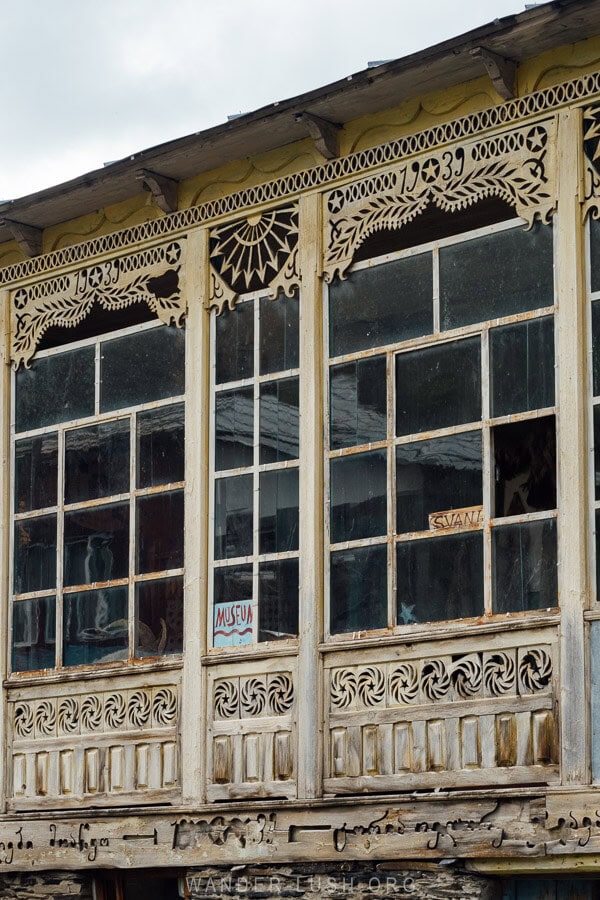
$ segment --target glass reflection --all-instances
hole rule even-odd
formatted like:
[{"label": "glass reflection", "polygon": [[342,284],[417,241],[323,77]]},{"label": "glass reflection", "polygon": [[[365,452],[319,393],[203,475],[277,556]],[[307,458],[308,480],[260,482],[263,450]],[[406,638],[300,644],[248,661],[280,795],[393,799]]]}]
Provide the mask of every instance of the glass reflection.
[{"label": "glass reflection", "polygon": [[254,301],[245,301],[237,304],[234,310],[230,310],[226,306],[216,318],[216,383],[219,384],[251,377],[253,373],[254,359]]},{"label": "glass reflection", "polygon": [[183,540],[184,522],[184,492],[180,490],[171,492],[160,493],[138,498],[136,506],[137,510],[137,573],[159,572],[182,567],[184,556]]},{"label": "glass reflection", "polygon": [[74,503],[129,492],[129,467],[130,451],[129,422],[126,418],[110,422],[87,428],[68,431],[65,436],[65,503]]},{"label": "glass reflection", "polygon": [[497,527],[492,530],[494,571],[493,578],[493,607],[496,614],[558,607],[556,541],[556,524],[554,519]]},{"label": "glass reflection", "polygon": [[218,479],[215,483],[215,517],[214,554],[216,559],[231,558],[252,555],[253,539],[253,495],[251,474]]},{"label": "glass reflection", "polygon": [[215,469],[219,471],[253,465],[254,423],[253,387],[216,393],[215,410]]},{"label": "glass reflection", "polygon": [[259,550],[261,554],[298,550],[299,496],[299,474],[297,469],[287,469],[260,473],[260,526]]},{"label": "glass reflection", "polygon": [[330,445],[332,449],[337,449],[385,440],[387,431],[386,357],[376,357],[331,367],[330,374]]},{"label": "glass reflection", "polygon": [[387,455],[385,450],[358,454],[331,460],[331,542],[335,543],[380,535],[387,533]]},{"label": "glass reflection", "polygon": [[136,599],[137,609],[135,655],[138,658],[182,653],[183,647],[183,579],[179,577],[140,582],[136,587]]},{"label": "glass reflection", "polygon": [[16,594],[25,593],[42,590],[54,589],[56,584],[56,515],[49,515],[17,521],[14,526],[14,589]]},{"label": "glass reflection", "polygon": [[66,666],[118,661],[128,658],[128,586],[119,586],[105,589],[65,594],[63,600],[63,661]]},{"label": "glass reflection", "polygon": [[185,349],[185,332],[181,327],[163,326],[141,331],[120,338],[104,341],[101,346],[101,395],[100,402],[101,412],[109,411],[184,394],[185,387],[184,355]]},{"label": "glass reflection", "polygon": [[138,489],[184,481],[184,404],[175,404],[137,414],[138,465],[137,480]]},{"label": "glass reflection", "polygon": [[95,350],[93,346],[53,355],[34,360],[30,368],[20,367],[15,376],[16,431],[20,432],[94,415],[95,387]]},{"label": "glass reflection", "polygon": [[55,506],[57,502],[58,452],[58,434],[49,434],[19,441],[15,445],[15,512],[20,513]]},{"label": "glass reflection", "polygon": [[298,631],[298,590],[299,580],[297,559],[286,559],[259,564],[259,626],[258,641],[280,640],[297,636]]},{"label": "glass reflection", "polygon": [[331,554],[330,629],[333,634],[383,628],[387,626],[387,547],[382,545],[335,552]]},{"label": "glass reflection", "polygon": [[261,385],[260,392],[260,464],[299,458],[299,381],[296,377],[271,382]]},{"label": "glass reflection", "polygon": [[64,514],[64,584],[70,586],[97,583],[127,577],[129,568],[129,505],[125,503],[72,511]]},{"label": "glass reflection", "polygon": [[12,666],[12,672],[30,671],[51,668],[55,665],[56,622],[55,613],[55,598],[53,596],[13,602]]},{"label": "glass reflection", "polygon": [[297,296],[288,298],[281,294],[274,300],[267,298],[260,298],[260,374],[265,374],[289,370],[299,367],[299,301]]}]

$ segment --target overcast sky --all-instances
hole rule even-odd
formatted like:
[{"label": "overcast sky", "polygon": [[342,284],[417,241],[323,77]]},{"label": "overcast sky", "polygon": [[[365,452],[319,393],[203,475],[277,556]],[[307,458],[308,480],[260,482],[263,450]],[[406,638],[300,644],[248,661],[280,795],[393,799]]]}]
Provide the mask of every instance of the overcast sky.
[{"label": "overcast sky", "polygon": [[12,199],[69,179],[145,148],[218,124],[235,112],[247,112],[325,84],[366,67],[367,61],[398,58],[506,15],[524,10],[524,0],[298,0],[131,0],[3,0],[1,6],[0,93],[0,199]]}]

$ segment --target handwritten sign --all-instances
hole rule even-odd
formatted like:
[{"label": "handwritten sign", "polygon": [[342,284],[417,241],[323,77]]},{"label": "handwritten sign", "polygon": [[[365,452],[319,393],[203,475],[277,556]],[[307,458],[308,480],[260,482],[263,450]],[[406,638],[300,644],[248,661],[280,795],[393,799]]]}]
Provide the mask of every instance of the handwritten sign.
[{"label": "handwritten sign", "polygon": [[252,600],[246,600],[220,603],[215,605],[214,610],[213,633],[213,646],[220,647],[251,643],[253,639],[253,619]]},{"label": "handwritten sign", "polygon": [[483,524],[483,510],[482,506],[475,506],[471,507],[435,512],[429,515],[429,529],[435,531],[467,526],[476,527],[481,527]]}]

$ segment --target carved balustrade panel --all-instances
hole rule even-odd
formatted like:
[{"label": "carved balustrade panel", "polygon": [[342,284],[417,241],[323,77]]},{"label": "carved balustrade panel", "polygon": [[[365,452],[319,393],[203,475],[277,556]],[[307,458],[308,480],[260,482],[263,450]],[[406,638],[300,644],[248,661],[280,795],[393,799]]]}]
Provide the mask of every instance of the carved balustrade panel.
[{"label": "carved balustrade panel", "polygon": [[22,809],[46,806],[111,805],[162,802],[179,796],[180,775],[178,730],[180,701],[179,674],[168,673],[72,684],[24,687],[9,691],[10,743],[9,801],[11,808]]},{"label": "carved balustrade panel", "polygon": [[558,778],[556,635],[552,629],[532,631],[370,652],[339,652],[325,660],[326,725],[325,791],[335,793],[442,787],[555,782]]},{"label": "carved balustrade panel", "polygon": [[276,658],[237,665],[219,665],[210,669],[208,677],[209,715],[209,732],[207,770],[208,798],[212,800],[236,798],[271,797],[295,798],[296,794],[296,703],[295,684],[296,660]]}]

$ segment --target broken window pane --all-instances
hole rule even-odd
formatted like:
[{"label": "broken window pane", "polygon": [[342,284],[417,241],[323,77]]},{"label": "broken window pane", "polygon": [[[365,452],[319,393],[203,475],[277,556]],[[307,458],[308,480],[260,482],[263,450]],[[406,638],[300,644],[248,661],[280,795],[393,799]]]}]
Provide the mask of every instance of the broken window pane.
[{"label": "broken window pane", "polygon": [[58,452],[58,439],[56,434],[49,434],[15,442],[15,512],[20,513],[55,506],[57,502]]},{"label": "broken window pane", "polygon": [[65,666],[110,662],[127,659],[128,653],[128,588],[123,586],[104,589],[65,594],[64,598],[63,627],[63,661]]},{"label": "broken window pane", "polygon": [[331,554],[330,597],[330,629],[332,634],[361,631],[387,627],[387,545],[373,546],[335,552]]},{"label": "broken window pane", "polygon": [[[397,533],[418,531],[452,524],[450,517],[429,520],[433,514],[453,510],[474,507],[481,509],[483,501],[482,490],[482,437],[480,430],[443,436],[439,438],[396,446]],[[463,515],[464,520],[455,524],[475,524],[479,518],[476,510]]]},{"label": "broken window pane", "polygon": [[181,653],[183,649],[183,579],[178,577],[141,582],[136,585],[136,602],[137,608],[136,623],[135,656],[139,658]]},{"label": "broken window pane", "polygon": [[184,404],[175,404],[157,409],[139,413],[137,417],[137,439],[138,443],[137,474],[137,488],[144,488],[184,481]]},{"label": "broken window pane", "polygon": [[219,478],[215,483],[215,517],[214,554],[216,560],[251,555],[253,546],[253,480],[251,475]]},{"label": "broken window pane", "polygon": [[179,490],[138,497],[136,506],[137,510],[137,572],[142,574],[183,567],[184,549],[183,544],[184,522],[184,492]]},{"label": "broken window pane", "polygon": [[253,570],[252,563],[234,566],[220,567],[214,570],[213,641],[214,647],[238,645],[252,642],[253,634]]},{"label": "broken window pane", "polygon": [[331,542],[335,543],[380,535],[387,533],[387,457],[386,450],[351,455],[331,461],[331,482],[330,486],[331,508]]},{"label": "broken window pane", "polygon": [[330,449],[337,449],[385,440],[387,429],[386,358],[380,356],[331,367],[330,372]]},{"label": "broken window pane", "polygon": [[555,416],[549,416],[536,419],[496,426],[493,430],[493,438],[496,480],[496,494],[495,517],[511,516],[556,508],[556,457]]},{"label": "broken window pane", "polygon": [[56,582],[56,515],[47,515],[14,522],[14,589],[16,594],[43,590],[54,589]]},{"label": "broken window pane", "polygon": [[132,334],[124,337],[106,341],[101,345],[101,413],[183,394],[185,389],[184,355],[185,345],[185,330],[175,327],[161,326]]},{"label": "broken window pane", "polygon": [[55,665],[56,622],[55,613],[55,596],[18,601],[13,604],[12,665],[12,672],[30,671],[51,668]]},{"label": "broken window pane", "polygon": [[120,419],[112,422],[104,423],[87,428],[67,431],[65,437],[65,503],[75,503],[128,492],[130,484],[130,436],[128,419]]},{"label": "broken window pane", "polygon": [[64,585],[71,586],[96,583],[127,577],[129,569],[129,503],[121,503],[87,509],[81,509],[65,513],[64,522]]},{"label": "broken window pane", "polygon": [[433,332],[433,292],[432,255],[427,253],[356,271],[343,280],[336,280],[329,288],[329,333],[331,357],[401,341]]},{"label": "broken window pane", "polygon": [[260,526],[259,550],[261,554],[298,550],[299,494],[299,469],[282,469],[284,470],[260,472]]},{"label": "broken window pane", "polygon": [[284,559],[259,564],[259,626],[258,641],[278,640],[298,636],[298,559]]},{"label": "broken window pane", "polygon": [[252,376],[254,364],[254,301],[246,301],[237,304],[235,310],[229,310],[226,305],[222,312],[216,318],[216,384],[244,379]]},{"label": "broken window pane", "polygon": [[215,467],[217,471],[252,465],[253,459],[254,430],[253,419],[254,411],[252,387],[216,393],[215,436]]},{"label": "broken window pane", "polygon": [[299,379],[294,377],[262,384],[260,390],[260,464],[299,458]]},{"label": "broken window pane", "polygon": [[553,238],[551,226],[537,223],[530,230],[520,227],[490,234],[441,248],[439,252],[441,329],[445,330],[554,305]]},{"label": "broken window pane", "polygon": [[483,587],[483,541],[481,531],[397,543],[397,624],[405,624],[480,616],[484,610]]},{"label": "broken window pane", "polygon": [[396,434],[400,436],[478,421],[481,417],[481,354],[479,336],[463,340],[398,354],[396,358]]},{"label": "broken window pane", "polygon": [[278,299],[260,298],[260,374],[272,373],[297,368],[299,364],[299,301],[297,297],[289,297],[279,294]]},{"label": "broken window pane", "polygon": [[21,432],[93,415],[95,398],[95,347],[86,347],[34,360],[30,368],[20,367],[15,377],[16,431]]},{"label": "broken window pane", "polygon": [[557,582],[556,527],[555,519],[497,527],[492,530],[493,548],[493,606],[495,614],[549,608],[558,606]]},{"label": "broken window pane", "polygon": [[544,317],[525,322],[493,329],[490,333],[491,375],[491,416],[500,416],[554,406],[554,323],[552,317]]}]

